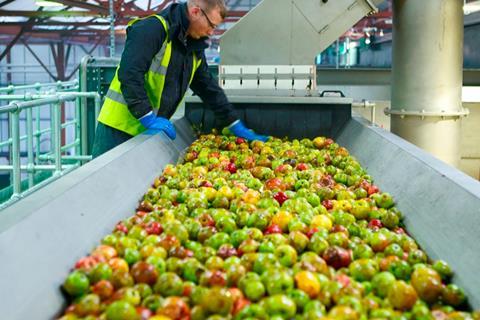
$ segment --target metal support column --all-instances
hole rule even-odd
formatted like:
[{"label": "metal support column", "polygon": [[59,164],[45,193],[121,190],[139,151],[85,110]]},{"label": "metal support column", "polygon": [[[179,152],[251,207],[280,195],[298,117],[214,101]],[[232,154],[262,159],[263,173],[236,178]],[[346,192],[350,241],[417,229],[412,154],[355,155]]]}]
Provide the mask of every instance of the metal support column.
[{"label": "metal support column", "polygon": [[457,165],[460,157],[460,118],[468,114],[462,107],[461,99],[463,52],[463,14],[461,1],[442,0],[420,1],[394,0],[393,16],[392,107],[385,112],[391,115],[391,131],[420,147],[451,165]]},{"label": "metal support column", "polygon": [[33,187],[34,183],[34,157],[33,134],[33,112],[32,108],[26,109],[26,123],[27,145],[27,160],[28,182],[28,186],[29,188]]},{"label": "metal support column", "polygon": [[12,198],[17,198],[21,192],[21,176],[20,165],[21,167],[20,158],[20,128],[19,130],[20,123],[20,119],[19,115],[21,110],[17,110],[12,112],[11,121],[11,136],[13,140],[12,143],[12,163],[13,167],[12,178],[13,193]]},{"label": "metal support column", "polygon": [[53,125],[54,129],[52,133],[53,137],[52,141],[54,142],[52,149],[54,153],[56,170],[55,169],[54,175],[60,175],[62,170],[61,155],[61,148],[62,144],[61,135],[61,106],[63,105],[59,102],[54,104],[53,121]]},{"label": "metal support column", "polygon": [[[35,108],[36,112],[35,121],[36,128],[35,133],[35,147],[36,145],[35,162],[39,164],[39,157],[41,153],[41,136],[39,132],[40,132],[41,128],[41,107],[39,106]],[[39,85],[36,89],[37,94],[40,94],[41,90],[42,89]]]}]

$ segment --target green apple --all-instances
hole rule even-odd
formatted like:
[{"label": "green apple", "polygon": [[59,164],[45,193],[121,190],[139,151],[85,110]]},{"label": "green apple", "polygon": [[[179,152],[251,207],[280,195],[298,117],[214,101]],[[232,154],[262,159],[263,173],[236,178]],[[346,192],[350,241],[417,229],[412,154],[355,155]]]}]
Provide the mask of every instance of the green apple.
[{"label": "green apple", "polygon": [[279,245],[275,250],[275,255],[282,266],[286,267],[290,267],[294,265],[297,261],[297,251],[290,245]]}]

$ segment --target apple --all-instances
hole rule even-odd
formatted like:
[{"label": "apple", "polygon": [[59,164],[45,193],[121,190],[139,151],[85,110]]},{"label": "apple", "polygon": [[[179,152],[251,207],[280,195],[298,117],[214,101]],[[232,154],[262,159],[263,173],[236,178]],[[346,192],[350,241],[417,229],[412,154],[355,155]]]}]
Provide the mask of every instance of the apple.
[{"label": "apple", "polygon": [[279,270],[274,272],[272,271],[278,268],[267,270],[263,275],[262,273],[262,278],[265,277],[263,282],[267,290],[269,296],[271,296],[276,294],[280,294],[294,288],[294,280],[292,276],[288,272],[284,270]]},{"label": "apple", "polygon": [[275,294],[261,301],[266,311],[271,317],[276,316],[281,316],[284,320],[293,317],[296,313],[296,306],[293,300],[287,296],[283,294]]},{"label": "apple", "polygon": [[245,287],[244,292],[245,290],[245,296],[250,300],[255,302],[260,300],[265,294],[266,291],[264,286],[262,282],[260,281],[253,281],[246,284]]},{"label": "apple", "polygon": [[278,225],[274,224],[270,224],[264,231],[264,233],[265,235],[277,233],[282,233],[282,228]]},{"label": "apple", "polygon": [[232,293],[225,288],[217,287],[213,287],[208,290],[204,296],[201,304],[205,309],[208,312],[225,316],[229,314],[232,311],[234,302]]},{"label": "apple", "polygon": [[399,280],[393,282],[393,283],[388,291],[388,299],[391,304],[397,309],[404,310],[410,310],[414,305],[418,298],[416,291],[411,285],[401,280]]},{"label": "apple", "polygon": [[290,267],[294,265],[297,261],[297,252],[293,246],[284,244],[286,245],[281,245],[276,248],[275,251],[275,255],[277,258],[280,264],[285,267]]},{"label": "apple", "polygon": [[351,260],[351,252],[348,250],[341,247],[335,246],[327,248],[323,255],[323,259],[327,262],[326,263],[336,269],[340,269],[341,268],[346,267],[350,264]]},{"label": "apple", "polygon": [[172,272],[167,272],[158,276],[158,278],[154,286],[154,291],[164,296],[180,296],[183,291],[183,283],[181,278],[176,274]]},{"label": "apple", "polygon": [[420,267],[415,269],[411,275],[411,284],[420,298],[428,303],[435,303],[441,297],[442,291],[442,283],[440,275],[432,268],[428,267]]},{"label": "apple", "polygon": [[300,290],[304,292],[311,298],[315,298],[320,292],[321,287],[318,279],[314,273],[310,271],[300,271],[295,275],[295,279],[296,287]]},{"label": "apple", "polygon": [[68,294],[72,296],[80,296],[84,294],[88,291],[90,284],[88,277],[82,272],[77,270],[70,273],[64,283],[63,287]]},{"label": "apple", "polygon": [[112,303],[107,307],[106,312],[106,318],[109,320],[138,320],[138,315],[134,306],[127,302],[122,300],[120,300]]},{"label": "apple", "polygon": [[403,227],[403,216],[389,193],[381,191],[358,161],[343,147],[326,137],[307,138],[290,140],[272,137],[266,142],[254,141],[250,143],[235,136],[222,136],[214,132],[201,136],[187,148],[185,155],[178,164],[168,164],[147,190],[130,217],[118,222],[114,227],[89,254],[78,259],[62,287],[70,299],[61,319],[150,319],[154,320],[241,319],[379,319],[476,318],[476,313],[465,312],[466,296],[462,289],[449,282],[453,273],[448,264],[440,260],[433,263]]},{"label": "apple", "polygon": [[381,298],[385,298],[387,295],[392,285],[396,280],[395,276],[391,273],[386,271],[382,272],[381,272],[374,275],[371,282],[372,284],[373,289],[377,296]]},{"label": "apple", "polygon": [[157,315],[165,316],[170,319],[189,319],[191,312],[189,307],[186,302],[179,297],[173,296],[166,298],[161,304],[157,311],[156,310]]}]

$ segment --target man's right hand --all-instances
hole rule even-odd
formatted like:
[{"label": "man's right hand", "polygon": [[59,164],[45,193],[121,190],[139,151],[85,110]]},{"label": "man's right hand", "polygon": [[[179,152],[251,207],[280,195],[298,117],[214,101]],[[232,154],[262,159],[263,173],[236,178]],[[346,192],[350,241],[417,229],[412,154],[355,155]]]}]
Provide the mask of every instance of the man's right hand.
[{"label": "man's right hand", "polygon": [[155,134],[161,131],[165,132],[170,139],[174,140],[176,137],[176,132],[175,128],[171,122],[167,119],[163,117],[159,117],[155,116],[153,112],[151,112],[139,119],[142,125],[147,129],[146,134]]}]

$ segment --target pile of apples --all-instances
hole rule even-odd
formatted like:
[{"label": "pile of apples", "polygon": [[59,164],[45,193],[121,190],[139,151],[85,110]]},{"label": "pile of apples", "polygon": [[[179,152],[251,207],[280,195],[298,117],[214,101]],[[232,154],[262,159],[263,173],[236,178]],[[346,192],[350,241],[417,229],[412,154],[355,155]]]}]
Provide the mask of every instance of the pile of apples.
[{"label": "pile of apples", "polygon": [[344,319],[348,320],[375,319],[480,319],[480,312],[469,312],[463,289],[450,282],[452,271],[445,261],[430,261],[425,253],[402,227],[402,214],[396,207],[391,195],[380,190],[355,158],[344,148],[325,137],[290,141],[274,138],[265,143],[222,135],[209,134],[202,136],[187,149],[181,164],[167,166],[143,197],[134,215],[118,223],[114,228],[89,255],[79,260],[62,286],[70,304],[60,319],[152,320],[243,319]]}]

